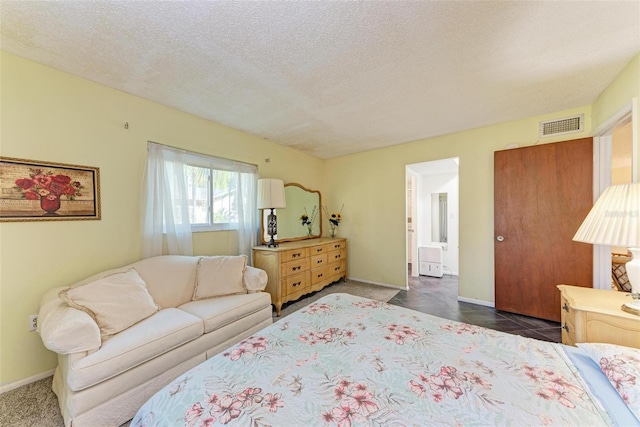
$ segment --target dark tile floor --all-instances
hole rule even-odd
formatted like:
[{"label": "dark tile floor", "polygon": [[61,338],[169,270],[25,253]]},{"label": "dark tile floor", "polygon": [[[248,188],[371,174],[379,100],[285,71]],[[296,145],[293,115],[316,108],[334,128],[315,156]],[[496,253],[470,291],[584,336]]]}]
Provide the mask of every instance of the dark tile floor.
[{"label": "dark tile floor", "polygon": [[458,277],[446,275],[441,278],[436,278],[424,276],[414,277],[409,276],[409,291],[400,291],[389,303],[448,319],[463,322],[523,336],[553,342],[561,342],[561,331],[559,323],[501,311],[485,306],[458,301]]}]

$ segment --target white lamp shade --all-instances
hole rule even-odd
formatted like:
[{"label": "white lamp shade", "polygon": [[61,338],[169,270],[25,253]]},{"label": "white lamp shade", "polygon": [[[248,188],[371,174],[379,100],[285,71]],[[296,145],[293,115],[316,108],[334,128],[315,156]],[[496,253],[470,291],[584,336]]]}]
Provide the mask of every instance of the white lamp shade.
[{"label": "white lamp shade", "polygon": [[627,247],[640,247],[640,182],[632,184],[615,185],[607,188],[598,199],[572,240],[594,244]]},{"label": "white lamp shade", "polygon": [[259,179],[257,189],[257,209],[269,209],[286,208],[286,204],[284,186],[284,182],[279,179]]}]

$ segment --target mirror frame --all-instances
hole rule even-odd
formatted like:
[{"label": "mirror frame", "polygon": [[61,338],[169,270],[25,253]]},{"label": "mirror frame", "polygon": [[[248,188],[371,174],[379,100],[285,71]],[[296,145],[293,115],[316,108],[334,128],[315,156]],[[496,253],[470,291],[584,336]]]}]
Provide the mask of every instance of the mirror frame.
[{"label": "mirror frame", "polygon": [[[286,193],[286,187],[297,187],[306,192],[311,193],[318,193],[318,214],[317,221],[319,221],[319,234],[308,236],[278,238],[277,233],[274,237],[274,240],[278,243],[305,240],[319,238],[323,235],[322,206],[322,200],[321,191],[309,189],[298,183],[287,183],[284,185]],[[270,213],[270,209],[263,209],[262,211],[260,227],[260,233],[262,244],[266,244],[270,240],[270,236],[266,235],[266,230],[265,226],[266,218]],[[278,216],[276,208],[276,218]]]}]

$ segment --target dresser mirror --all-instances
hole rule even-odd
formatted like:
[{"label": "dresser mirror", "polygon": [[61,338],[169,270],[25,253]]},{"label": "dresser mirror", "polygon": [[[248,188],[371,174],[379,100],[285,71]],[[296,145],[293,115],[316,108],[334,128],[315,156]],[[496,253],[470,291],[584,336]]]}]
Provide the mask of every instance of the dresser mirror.
[{"label": "dresser mirror", "polygon": [[[322,235],[321,195],[320,191],[309,189],[297,183],[289,183],[285,185],[285,192],[286,208],[274,209],[277,219],[277,233],[274,237],[276,242],[283,242],[317,238]],[[262,243],[264,244],[270,240],[270,236],[267,233],[267,217],[271,209],[263,209],[262,214],[261,229]],[[309,225],[303,225],[301,218],[303,214],[307,215],[309,220],[313,220],[309,231]]]}]

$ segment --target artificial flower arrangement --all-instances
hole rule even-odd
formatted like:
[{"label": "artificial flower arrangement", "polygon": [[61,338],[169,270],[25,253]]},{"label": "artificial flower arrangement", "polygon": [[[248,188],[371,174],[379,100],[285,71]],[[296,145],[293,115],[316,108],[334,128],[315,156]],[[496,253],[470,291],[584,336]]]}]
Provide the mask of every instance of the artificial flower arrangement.
[{"label": "artificial flower arrangement", "polygon": [[343,220],[342,213],[341,213],[344,207],[344,203],[341,208],[339,212],[332,212],[330,215],[326,206],[323,207],[324,210],[330,224],[330,233],[331,237],[335,237],[336,231],[336,226],[337,228],[342,220]]},{"label": "artificial flower arrangement", "polygon": [[311,236],[312,234],[313,225],[317,216],[319,210],[316,205],[315,207],[314,205],[310,216],[307,212],[306,207],[304,209],[304,214],[301,215],[299,219],[300,219],[301,223],[303,226],[307,226],[308,231],[308,235]]}]

